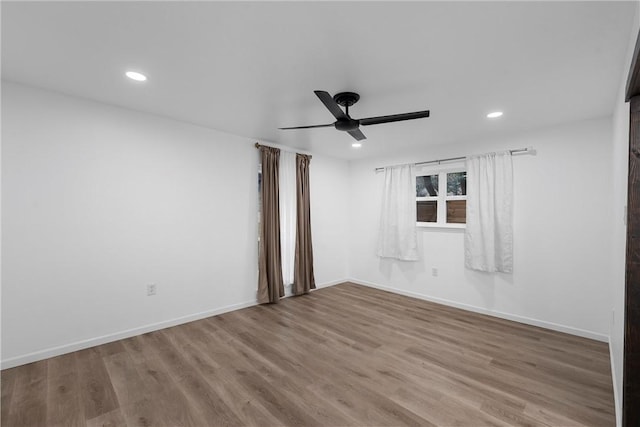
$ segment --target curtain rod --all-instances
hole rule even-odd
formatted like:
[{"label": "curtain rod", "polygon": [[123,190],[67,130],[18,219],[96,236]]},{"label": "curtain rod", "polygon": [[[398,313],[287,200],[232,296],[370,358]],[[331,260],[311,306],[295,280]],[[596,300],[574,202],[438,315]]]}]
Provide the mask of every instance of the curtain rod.
[{"label": "curtain rod", "polygon": [[[434,160],[426,161],[415,163],[416,166],[420,166],[430,164],[440,164],[443,162],[448,162],[461,160],[465,160],[467,156],[459,156],[461,157],[456,157]],[[527,147],[523,148],[513,149],[509,150],[511,154],[520,153],[527,153],[535,155],[537,153],[533,147]],[[375,172],[379,172],[384,171],[385,167],[379,167],[375,168]]]},{"label": "curtain rod", "polygon": [[310,160],[311,158],[312,160],[312,155],[309,154],[299,153],[298,152],[293,150],[285,149],[278,147],[273,147],[266,145],[257,143],[256,141],[255,146],[255,148],[258,149],[262,146],[273,148],[277,148],[281,150],[282,151],[292,152],[298,154],[303,154],[308,156]]}]

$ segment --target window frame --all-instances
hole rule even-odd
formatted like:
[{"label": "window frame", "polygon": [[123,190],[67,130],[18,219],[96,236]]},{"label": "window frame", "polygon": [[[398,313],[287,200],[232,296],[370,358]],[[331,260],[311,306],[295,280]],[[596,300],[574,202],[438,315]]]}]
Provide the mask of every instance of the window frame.
[{"label": "window frame", "polygon": [[434,175],[438,175],[438,196],[416,197],[416,210],[418,201],[437,201],[437,222],[416,222],[416,227],[427,228],[462,229],[466,229],[466,223],[447,223],[447,201],[460,200],[467,200],[467,195],[459,196],[461,195],[451,196],[447,195],[447,173],[467,172],[464,162],[454,162],[443,165],[427,165],[416,167],[416,178],[420,176]]}]

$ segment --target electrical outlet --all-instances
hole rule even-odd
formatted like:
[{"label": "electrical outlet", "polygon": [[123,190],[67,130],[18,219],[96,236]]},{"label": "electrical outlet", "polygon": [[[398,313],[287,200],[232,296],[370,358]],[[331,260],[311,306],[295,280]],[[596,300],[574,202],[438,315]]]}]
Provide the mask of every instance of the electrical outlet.
[{"label": "electrical outlet", "polygon": [[148,284],[147,287],[147,296],[151,296],[156,295],[157,289],[157,285],[155,284]]},{"label": "electrical outlet", "polygon": [[434,267],[432,269],[432,275],[433,277],[437,277],[438,275],[438,268]]}]

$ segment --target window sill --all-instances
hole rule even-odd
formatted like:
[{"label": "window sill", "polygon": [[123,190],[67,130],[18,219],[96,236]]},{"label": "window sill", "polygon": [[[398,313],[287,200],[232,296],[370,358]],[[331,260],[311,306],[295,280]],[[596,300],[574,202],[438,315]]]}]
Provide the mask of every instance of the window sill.
[{"label": "window sill", "polygon": [[466,224],[461,224],[455,223],[445,224],[429,223],[421,222],[417,222],[416,225],[417,228],[441,229],[456,229],[463,230],[466,228]]}]

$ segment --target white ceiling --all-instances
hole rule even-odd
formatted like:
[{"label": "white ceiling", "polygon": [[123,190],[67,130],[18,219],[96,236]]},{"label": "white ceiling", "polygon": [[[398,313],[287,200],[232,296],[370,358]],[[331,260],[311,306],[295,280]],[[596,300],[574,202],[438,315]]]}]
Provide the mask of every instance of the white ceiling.
[{"label": "white ceiling", "polygon": [[[632,2],[232,2],[73,2],[17,3],[2,1],[2,78],[191,122],[243,136],[349,159],[385,154],[414,146],[447,143],[611,114],[621,77],[636,4]],[[350,111],[355,118],[401,113],[425,109],[431,110],[431,118],[361,128],[368,138],[361,149],[351,149],[351,136],[331,128],[280,132],[277,127],[329,123],[335,121],[313,93],[317,88],[332,93],[355,90],[362,98]],[[150,79],[143,85],[124,78],[125,70],[143,71]],[[495,109],[506,112],[501,119],[490,121],[484,116]]]}]

